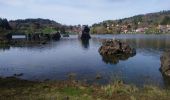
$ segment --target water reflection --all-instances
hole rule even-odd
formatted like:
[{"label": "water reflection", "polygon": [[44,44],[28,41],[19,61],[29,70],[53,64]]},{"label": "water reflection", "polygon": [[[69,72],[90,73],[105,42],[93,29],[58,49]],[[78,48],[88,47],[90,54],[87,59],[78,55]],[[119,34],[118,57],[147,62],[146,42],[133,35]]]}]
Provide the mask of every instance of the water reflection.
[{"label": "water reflection", "polygon": [[54,41],[47,41],[49,42],[45,41],[30,41],[23,39],[18,39],[16,40],[16,39],[9,42],[10,43],[0,44],[0,51],[7,51],[11,49],[12,48],[17,48],[26,49],[30,50],[28,49],[33,50],[42,50],[42,48],[47,49],[53,48],[53,45],[54,44],[50,43]]},{"label": "water reflection", "polygon": [[89,39],[81,39],[80,41],[82,46],[84,49],[88,49],[89,47]]},{"label": "water reflection", "polygon": [[153,51],[157,50],[160,51],[165,50],[170,48],[170,40],[166,38],[162,39],[157,38],[159,39],[146,39],[140,38],[142,39],[121,39],[124,41],[128,43],[135,48],[149,50],[155,50]]},{"label": "water reflection", "polygon": [[98,36],[92,36],[92,39],[88,41],[79,41],[76,36],[69,35],[71,36],[68,38],[63,38],[59,41],[50,41],[46,43],[32,43],[22,42],[24,43],[19,42],[15,44],[10,44],[0,45],[0,76],[4,77],[16,75],[22,73],[24,74],[19,78],[30,80],[43,80],[47,79],[54,80],[63,80],[67,79],[68,73],[76,73],[78,79],[86,80],[92,82],[94,81],[97,74],[99,73],[102,75],[102,79],[96,82],[102,83],[106,83],[112,78],[116,78],[111,74],[116,74],[120,72],[122,79],[125,83],[134,84],[145,84],[146,78],[151,83],[156,83],[162,86],[166,85],[170,85],[169,81],[164,77],[163,77],[159,70],[160,66],[160,56],[163,50],[170,48],[170,36],[163,36],[151,37],[143,36],[147,38],[131,37],[126,36],[122,38],[122,36],[116,36],[116,38],[126,42],[132,47],[137,49],[137,54],[132,57],[128,55],[120,56],[108,57],[102,56],[98,52],[99,48],[102,44],[103,39],[111,38],[115,37],[112,35],[102,36],[99,39]]},{"label": "water reflection", "polygon": [[107,55],[100,55],[102,56],[102,60],[106,63],[109,64],[107,63],[111,64],[115,64],[119,63],[120,60],[124,61],[129,59],[131,57],[135,56],[135,54],[133,55],[127,54],[123,54],[121,55],[109,55],[111,56]]},{"label": "water reflection", "polygon": [[116,39],[120,39],[120,40],[128,43],[133,47],[139,49],[147,50],[151,50],[151,49],[155,51],[157,50],[158,51],[168,49],[170,49],[170,35],[148,35],[138,34],[128,35],[124,34],[122,35],[102,35],[92,36],[95,38],[100,40],[109,39],[115,38]]},{"label": "water reflection", "polygon": [[10,45],[8,44],[0,44],[0,51],[10,50],[8,49],[10,49]]}]

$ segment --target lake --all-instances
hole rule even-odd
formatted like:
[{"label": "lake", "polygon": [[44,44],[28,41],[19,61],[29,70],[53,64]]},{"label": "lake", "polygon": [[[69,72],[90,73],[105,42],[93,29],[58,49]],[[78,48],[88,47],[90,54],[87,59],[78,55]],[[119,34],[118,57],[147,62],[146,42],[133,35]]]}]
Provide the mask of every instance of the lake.
[{"label": "lake", "polygon": [[[164,78],[159,70],[160,66],[160,57],[163,52],[164,51],[170,48],[170,35],[140,35],[142,34],[134,35],[93,35],[89,41],[83,41],[79,40],[77,35],[72,35],[68,38],[62,38],[58,41],[51,41],[44,45],[40,44],[35,44],[13,45],[0,45],[0,77],[5,77],[14,76],[18,77],[22,79],[39,81],[50,80],[66,80],[69,78],[68,76],[74,73],[77,80],[85,81],[89,83],[93,83],[106,84],[118,79],[123,81],[128,84],[134,84],[140,86],[147,84],[152,84],[157,85],[162,87],[170,85],[168,79]],[[112,59],[108,61],[101,56],[98,51],[99,47],[102,45],[102,41],[106,39],[114,39],[119,39],[126,42],[130,44],[131,47],[136,48],[137,52],[136,55],[125,60],[118,60],[116,63],[112,62]],[[101,79],[96,79],[97,75],[101,75]]]}]

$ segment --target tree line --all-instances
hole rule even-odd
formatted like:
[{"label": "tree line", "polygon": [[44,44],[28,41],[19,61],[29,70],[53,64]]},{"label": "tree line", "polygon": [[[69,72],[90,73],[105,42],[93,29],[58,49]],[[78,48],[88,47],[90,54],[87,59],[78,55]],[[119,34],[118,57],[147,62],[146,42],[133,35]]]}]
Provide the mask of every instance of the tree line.
[{"label": "tree line", "polygon": [[34,19],[25,19],[13,20],[9,21],[6,19],[4,19],[0,18],[0,34],[8,33],[11,32],[16,33],[14,32],[18,33],[33,34],[37,33],[48,34],[56,32],[61,32],[59,33],[67,34],[69,32],[77,32],[80,28],[82,26],[78,25],[73,26],[63,25],[52,20],[46,19],[40,19],[42,18]]},{"label": "tree line", "polygon": [[109,20],[98,23],[93,24],[91,28],[91,33],[101,34],[108,33],[121,33],[127,31],[131,33],[140,28],[143,28],[145,31],[145,33],[155,33],[159,32],[158,27],[160,25],[170,25],[170,11],[163,11],[155,13],[150,13],[141,15],[137,15],[132,17],[122,19],[114,20]]}]

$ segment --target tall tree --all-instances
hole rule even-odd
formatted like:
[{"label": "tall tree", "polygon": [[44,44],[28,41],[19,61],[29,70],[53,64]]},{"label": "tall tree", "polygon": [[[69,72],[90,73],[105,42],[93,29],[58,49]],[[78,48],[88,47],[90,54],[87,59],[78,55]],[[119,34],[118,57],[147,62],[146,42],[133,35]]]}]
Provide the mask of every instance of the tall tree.
[{"label": "tall tree", "polygon": [[162,21],[161,24],[162,25],[166,25],[170,24],[170,17],[169,16],[165,16]]}]

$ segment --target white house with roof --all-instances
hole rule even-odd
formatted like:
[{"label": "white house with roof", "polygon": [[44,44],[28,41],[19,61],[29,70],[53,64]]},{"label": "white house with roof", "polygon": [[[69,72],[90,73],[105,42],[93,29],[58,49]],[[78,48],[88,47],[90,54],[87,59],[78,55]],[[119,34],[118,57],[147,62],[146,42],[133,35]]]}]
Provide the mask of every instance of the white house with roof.
[{"label": "white house with roof", "polygon": [[159,25],[158,28],[161,32],[170,32],[170,25]]}]

